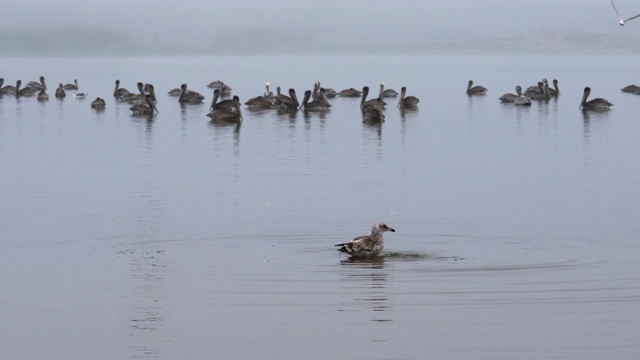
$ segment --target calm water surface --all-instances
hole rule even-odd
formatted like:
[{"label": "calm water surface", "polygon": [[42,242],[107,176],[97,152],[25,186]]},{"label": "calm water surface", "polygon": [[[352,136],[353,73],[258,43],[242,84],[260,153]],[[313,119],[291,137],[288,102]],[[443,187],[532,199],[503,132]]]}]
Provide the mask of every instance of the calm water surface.
[{"label": "calm water surface", "polygon": [[[640,355],[640,241],[640,120],[640,97],[619,92],[623,86],[640,83],[637,57],[527,56],[435,56],[381,57],[116,58],[112,59],[2,59],[5,81],[47,79],[51,100],[42,104],[33,98],[0,97],[0,320],[0,359],[130,359],[632,359]],[[402,112],[390,100],[384,125],[362,124],[357,99],[335,99],[328,114],[253,112],[244,109],[242,126],[218,126],[208,123],[209,81],[223,78],[243,101],[263,93],[265,82],[297,90],[299,97],[317,80],[337,90],[368,85],[376,90],[380,81],[397,90],[403,85],[421,99],[419,110]],[[369,261],[354,261],[335,251],[333,245],[369,232],[372,223],[383,220],[398,231],[387,234],[384,257]],[[136,81],[153,82],[159,95],[159,113],[153,120],[131,117],[127,105],[114,102],[111,96],[115,78],[132,91]],[[527,87],[543,77],[559,79],[562,96],[524,109],[498,103],[497,97],[519,85]],[[583,114],[578,108],[584,86],[616,105],[607,113]],[[207,97],[204,105],[182,107],[165,93],[184,82]],[[55,85],[77,78],[86,100],[53,98]],[[468,79],[489,88],[488,96],[468,98],[464,92]],[[107,109],[97,113],[88,105],[97,95],[107,99]]]}]

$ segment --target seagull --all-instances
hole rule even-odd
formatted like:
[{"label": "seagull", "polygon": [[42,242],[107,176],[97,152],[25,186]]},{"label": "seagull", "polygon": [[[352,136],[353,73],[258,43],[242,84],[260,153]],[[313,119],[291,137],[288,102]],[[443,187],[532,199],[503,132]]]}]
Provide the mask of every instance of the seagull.
[{"label": "seagull", "polygon": [[383,249],[384,245],[383,232],[388,231],[394,232],[396,230],[379,221],[378,223],[374,224],[371,230],[371,235],[358,236],[347,243],[336,244],[335,246],[339,246],[338,251],[343,252],[356,257],[366,257],[377,256]]},{"label": "seagull", "polygon": [[611,0],[611,3],[614,10],[619,18],[619,24],[620,26],[624,26],[626,22],[636,18],[640,17],[640,14],[636,15],[625,20],[623,20],[618,11],[615,5],[613,0]]},{"label": "seagull", "polygon": [[78,90],[74,91],[74,98],[84,99],[88,94],[83,92],[84,93],[79,93],[76,91]]}]

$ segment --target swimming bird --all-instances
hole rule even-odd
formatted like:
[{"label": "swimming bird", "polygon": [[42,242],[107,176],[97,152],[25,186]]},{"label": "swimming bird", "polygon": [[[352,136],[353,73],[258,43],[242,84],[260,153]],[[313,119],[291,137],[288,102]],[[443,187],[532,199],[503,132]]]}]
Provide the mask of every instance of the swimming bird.
[{"label": "swimming bird", "polygon": [[[367,100],[367,99],[369,92],[369,88],[368,86],[364,86],[362,91],[361,94],[361,103],[360,105],[361,109],[365,109],[379,107],[384,108],[385,104],[386,104],[382,99],[381,97],[376,98]],[[382,100],[380,101],[382,102],[378,102],[378,99]]]},{"label": "swimming bird", "polygon": [[263,95],[254,97],[246,101],[244,104],[250,108],[257,109],[268,109],[274,107],[273,99],[274,97],[273,92],[270,91],[270,83],[266,81],[266,90]]},{"label": "swimming bird", "polygon": [[125,88],[121,88],[120,85],[120,80],[118,79],[116,80],[115,81],[115,88],[113,94],[113,96],[117,98],[121,98],[130,94],[131,94],[130,91]]},{"label": "swimming bird", "polygon": [[212,101],[210,107],[210,112],[214,109],[227,109],[227,110],[235,108],[235,103],[234,99],[228,99],[218,102],[218,100],[220,96],[220,90],[216,88],[213,92],[213,96]]},{"label": "swimming bird", "polygon": [[331,105],[321,97],[319,99],[309,102],[309,101],[312,96],[311,90],[307,90],[304,95],[303,100],[301,104],[301,108],[305,111],[315,110],[316,111],[327,111],[330,109]]},{"label": "swimming bird", "polygon": [[382,98],[376,98],[377,106],[364,108],[362,110],[363,122],[371,123],[384,122],[385,120],[385,116],[382,110]]},{"label": "swimming bird", "polygon": [[72,84],[69,83],[64,85],[64,89],[67,90],[79,90],[78,86],[78,82],[77,79],[74,79],[74,83]]},{"label": "swimming bird", "polygon": [[38,92],[37,99],[39,101],[45,101],[49,100],[49,96],[46,92],[45,89],[43,89]]},{"label": "swimming bird", "polygon": [[170,96],[179,96],[181,91],[181,89],[179,88],[173,88],[175,89],[171,89],[167,94]]},{"label": "swimming bird", "polygon": [[[503,103],[513,103],[513,102],[519,95],[511,93],[506,93],[500,97],[499,100]],[[516,86],[516,93],[518,93],[518,91],[522,91],[520,85]]]},{"label": "swimming bird", "polygon": [[527,96],[522,93],[522,90],[520,86],[516,86],[516,91],[518,96],[513,100],[513,104],[517,106],[531,106],[531,99]]},{"label": "swimming bird", "polygon": [[132,112],[132,115],[137,116],[149,116],[154,114],[158,112],[158,111],[155,105],[152,101],[152,97],[149,93],[145,95],[146,104],[138,103],[129,108]]},{"label": "swimming bird", "polygon": [[631,93],[636,94],[636,95],[640,94],[640,86],[634,85],[629,85],[621,89],[622,92]]},{"label": "swimming bird", "polygon": [[91,108],[98,109],[98,110],[103,109],[105,108],[106,104],[105,100],[99,97],[98,97],[93,101],[91,103]]},{"label": "swimming bird", "polygon": [[549,100],[550,98],[548,83],[546,81],[544,82],[540,81],[542,82],[538,82],[538,91],[532,91],[531,89],[527,89],[527,90],[524,94],[530,98],[530,99],[537,100]]},{"label": "swimming bird", "polygon": [[478,85],[479,86],[473,86],[473,81],[469,79],[468,86],[466,92],[467,95],[485,95],[488,90],[486,87]]},{"label": "swimming bird", "polygon": [[355,257],[368,257],[377,256],[384,249],[384,244],[383,233],[387,231],[395,232],[395,230],[384,223],[380,222],[374,224],[371,230],[371,235],[357,236],[349,242],[334,245],[340,247],[338,251],[343,252]]},{"label": "swimming bird", "polygon": [[398,97],[399,95],[399,93],[393,89],[384,89],[385,84],[383,81],[381,84],[381,96],[379,97]]},{"label": "swimming bird", "polygon": [[83,93],[85,92],[79,93],[78,94],[77,90],[74,90],[74,98],[83,99],[89,94],[87,93]]},{"label": "swimming bird", "polygon": [[27,96],[31,96],[35,95],[36,91],[31,88],[26,87],[21,89],[20,88],[21,84],[22,84],[21,80],[17,80],[15,93],[16,97]]},{"label": "swimming bird", "polygon": [[560,95],[560,91],[558,85],[558,80],[554,78],[552,82],[554,87],[553,88],[549,87],[549,95],[554,97],[558,97]]},{"label": "swimming bird", "polygon": [[220,96],[225,96],[230,94],[232,90],[231,88],[222,81],[218,80],[214,81],[213,81],[206,86],[209,88],[216,89],[216,88],[220,90]]},{"label": "swimming bird", "polygon": [[613,0],[611,0],[611,4],[619,19],[619,24],[620,26],[624,26],[626,22],[636,18],[640,17],[640,14],[636,15],[626,19],[627,20],[623,20],[618,11],[615,5]]},{"label": "swimming bird", "polygon": [[36,91],[47,90],[47,88],[45,82],[44,76],[40,76],[39,78],[39,82],[34,81],[30,81],[27,85],[27,87],[31,88]]},{"label": "swimming bird", "polygon": [[180,103],[187,104],[195,104],[200,103],[204,100],[204,96],[194,91],[191,91],[187,89],[187,84],[182,84],[181,87],[181,92],[178,99]]},{"label": "swimming bird", "polygon": [[417,97],[413,96],[406,96],[406,87],[402,86],[400,96],[398,103],[398,107],[402,108],[405,107],[416,107],[420,101]]},{"label": "swimming bird", "polygon": [[144,86],[144,90],[151,95],[152,99],[153,104],[157,104],[157,99],[155,94],[155,90],[153,85],[149,83],[146,83]]},{"label": "swimming bird", "polygon": [[580,107],[582,110],[603,111],[609,110],[609,108],[614,105],[607,100],[603,98],[597,98],[587,101],[588,96],[590,95],[591,89],[590,87],[585,87]]},{"label": "swimming bird", "polygon": [[299,102],[294,89],[290,87],[289,92],[289,96],[283,95],[285,94],[280,94],[275,97],[275,101],[278,106],[280,110],[294,110],[299,109]]},{"label": "swimming bird", "polygon": [[0,94],[14,94],[16,89],[15,86],[12,85],[2,86],[4,83],[4,79],[2,78],[0,78]]},{"label": "swimming bird", "polygon": [[353,88],[347,88],[349,89],[345,89],[337,93],[336,96],[341,97],[361,97],[362,92],[358,90]]},{"label": "swimming bird", "polygon": [[128,103],[132,104],[135,102],[140,102],[144,104],[146,101],[146,97],[145,99],[146,93],[144,88],[144,84],[141,82],[137,82],[136,85],[137,90],[138,88],[138,93],[129,93],[124,95],[120,97],[118,97],[119,100],[128,102]]},{"label": "swimming bird", "polygon": [[243,121],[242,115],[240,107],[240,99],[236,94],[231,101],[233,102],[234,108],[233,110],[223,109],[211,109],[208,115],[206,116],[210,117],[212,122],[240,123]]},{"label": "swimming bird", "polygon": [[58,98],[62,98],[66,97],[66,93],[65,91],[62,83],[61,82],[55,92],[55,97]]}]

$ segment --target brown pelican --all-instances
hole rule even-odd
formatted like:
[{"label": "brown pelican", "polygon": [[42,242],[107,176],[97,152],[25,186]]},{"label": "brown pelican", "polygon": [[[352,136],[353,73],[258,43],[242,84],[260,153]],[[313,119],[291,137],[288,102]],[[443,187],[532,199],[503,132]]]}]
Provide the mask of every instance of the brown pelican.
[{"label": "brown pelican", "polygon": [[46,92],[45,89],[43,89],[39,91],[37,95],[37,100],[40,101],[45,101],[49,100],[49,96]]},{"label": "brown pelican", "polygon": [[525,95],[522,94],[522,90],[520,86],[517,86],[516,89],[518,96],[512,101],[514,105],[519,106],[531,106],[531,99]]},{"label": "brown pelican", "polygon": [[309,102],[309,101],[312,96],[312,91],[310,90],[305,91],[305,92],[301,106],[302,109],[306,111],[314,110],[319,111],[328,111],[331,106],[328,102],[323,99],[313,100],[315,101]]},{"label": "brown pelican", "polygon": [[629,85],[621,89],[622,92],[637,94],[640,94],[640,86],[633,85]]},{"label": "brown pelican", "polygon": [[157,99],[155,93],[154,87],[152,84],[148,83],[147,82],[144,86],[144,90],[152,96],[152,102],[155,104],[157,104]]},{"label": "brown pelican", "polygon": [[398,97],[398,92],[393,89],[384,89],[385,84],[383,81],[381,84],[381,89],[382,91],[380,97],[384,98],[385,97]]},{"label": "brown pelican", "polygon": [[413,96],[406,96],[406,87],[402,86],[400,96],[398,103],[398,107],[416,107],[420,101],[417,97]]},{"label": "brown pelican", "polygon": [[194,91],[191,91],[187,89],[187,84],[182,84],[181,87],[181,92],[178,99],[180,103],[187,104],[196,104],[200,103],[204,100],[204,96]]},{"label": "brown pelican", "polygon": [[[520,95],[515,94],[511,93],[506,93],[500,97],[499,100],[503,103],[513,103],[513,101]],[[516,92],[519,94],[522,92],[520,85],[516,86]]]},{"label": "brown pelican", "polygon": [[277,95],[275,99],[280,109],[285,110],[294,110],[299,109],[299,102],[294,89],[290,87],[289,92],[289,96],[282,94]]},{"label": "brown pelican", "polygon": [[16,89],[15,86],[9,85],[3,87],[2,85],[4,84],[4,79],[2,78],[0,78],[0,94],[14,94]]},{"label": "brown pelican", "polygon": [[220,122],[239,123],[243,121],[240,106],[240,100],[237,95],[231,100],[234,106],[233,110],[223,109],[218,109],[210,108],[210,112],[206,115],[209,117],[215,122]]},{"label": "brown pelican", "polygon": [[558,80],[554,78],[552,82],[554,87],[552,88],[549,87],[549,92],[550,96],[557,97],[560,95],[560,91],[558,85]]},{"label": "brown pelican", "polygon": [[218,102],[218,100],[220,96],[220,90],[216,88],[217,89],[214,89],[212,101],[210,107],[210,112],[211,112],[216,109],[231,109],[235,108],[236,104],[235,103],[235,99],[229,99]]},{"label": "brown pelican", "polygon": [[158,111],[155,105],[152,101],[152,97],[149,93],[145,96],[146,104],[138,103],[129,108],[132,112],[132,115],[141,116],[148,116],[152,115]]},{"label": "brown pelican", "polygon": [[274,97],[273,93],[269,90],[270,88],[270,83],[266,81],[266,90],[264,95],[255,97],[248,100],[243,104],[251,108],[258,109],[262,108],[263,109],[273,108],[274,106],[273,101]]},{"label": "brown pelican", "polygon": [[44,76],[40,76],[39,81],[39,82],[34,81],[30,81],[27,85],[27,87],[31,88],[34,90],[38,91],[43,90],[47,90],[47,88],[45,82]]},{"label": "brown pelican", "polygon": [[118,98],[119,99],[123,101],[126,101],[132,104],[135,102],[140,102],[144,104],[146,101],[145,97],[146,93],[144,89],[144,86],[142,82],[137,82],[136,85],[136,89],[137,87],[139,93],[137,94],[133,93],[129,93],[125,95]]},{"label": "brown pelican", "polygon": [[486,87],[478,85],[479,86],[473,86],[473,81],[469,79],[468,86],[466,92],[467,95],[485,95],[488,90]]},{"label": "brown pelican", "polygon": [[117,98],[121,98],[130,95],[128,94],[132,94],[125,88],[120,88],[120,80],[116,80],[115,83],[115,88],[113,94],[113,96]]},{"label": "brown pelican", "polygon": [[[386,103],[380,97],[368,100],[366,100],[367,97],[369,93],[369,88],[368,86],[364,86],[362,91],[361,102],[360,107],[363,109],[367,108],[371,108],[379,106],[383,108],[385,108],[384,107]],[[379,99],[382,101],[378,102],[378,100]]]},{"label": "brown pelican", "polygon": [[55,97],[58,98],[62,98],[66,97],[66,93],[63,87],[63,85],[61,82],[55,92]]},{"label": "brown pelican", "polygon": [[382,98],[376,98],[377,106],[373,107],[365,108],[362,109],[363,122],[382,122],[385,120],[385,116],[382,111]]},{"label": "brown pelican", "polygon": [[219,89],[220,91],[220,96],[225,96],[230,94],[232,90],[231,88],[222,81],[218,80],[214,81],[213,81],[207,85],[208,88]]},{"label": "brown pelican", "polygon": [[36,91],[30,88],[26,87],[22,89],[20,89],[21,84],[22,84],[21,80],[17,80],[16,85],[15,95],[18,97],[23,96],[34,96]]},{"label": "brown pelican", "polygon": [[362,93],[358,90],[353,88],[348,88],[350,89],[345,89],[337,93],[336,96],[341,97],[361,97]]},{"label": "brown pelican", "polygon": [[179,96],[181,91],[181,89],[179,88],[173,88],[175,89],[171,89],[168,93],[169,96]]},{"label": "brown pelican", "polygon": [[64,85],[64,89],[67,90],[76,90],[76,92],[79,88],[78,87],[78,83],[77,79],[74,79],[74,83],[72,84],[69,83]]},{"label": "brown pelican", "polygon": [[603,98],[598,98],[587,101],[588,96],[590,95],[591,89],[590,87],[585,87],[580,107],[583,110],[604,111],[609,110],[609,108],[614,105],[607,100]]},{"label": "brown pelican", "polygon": [[104,109],[106,105],[106,104],[105,100],[99,97],[98,97],[93,101],[91,103],[91,108],[98,109]]},{"label": "brown pelican", "polygon": [[623,20],[618,11],[615,5],[613,0],[611,0],[611,4],[619,19],[619,24],[620,26],[624,26],[627,21],[640,17],[640,14],[634,16],[626,19],[627,20]]},{"label": "brown pelican", "polygon": [[525,95],[534,100],[549,100],[550,98],[548,83],[544,82],[538,82],[538,91],[529,91],[529,88],[525,93]]}]

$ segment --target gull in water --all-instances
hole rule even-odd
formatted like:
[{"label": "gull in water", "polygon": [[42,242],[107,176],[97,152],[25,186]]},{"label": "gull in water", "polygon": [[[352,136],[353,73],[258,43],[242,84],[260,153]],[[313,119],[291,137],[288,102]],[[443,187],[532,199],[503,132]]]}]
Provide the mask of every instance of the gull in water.
[{"label": "gull in water", "polygon": [[358,236],[347,243],[336,244],[335,246],[339,246],[338,251],[343,252],[356,257],[369,257],[376,256],[383,250],[384,244],[383,233],[387,231],[395,232],[396,230],[379,221],[378,223],[374,224],[371,230],[371,235]]},{"label": "gull in water", "polygon": [[611,0],[611,4],[619,19],[619,24],[620,26],[624,26],[626,22],[636,18],[640,17],[640,14],[636,15],[625,20],[623,20],[618,11],[615,5],[613,0]]}]

